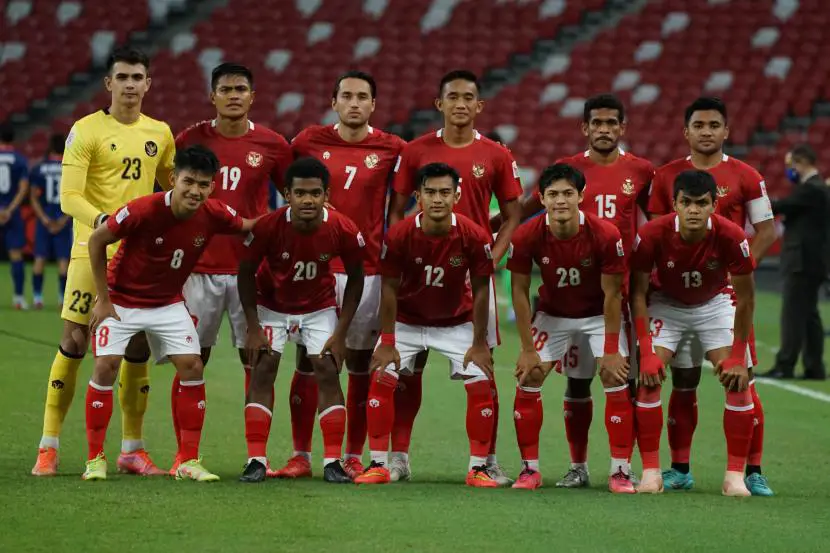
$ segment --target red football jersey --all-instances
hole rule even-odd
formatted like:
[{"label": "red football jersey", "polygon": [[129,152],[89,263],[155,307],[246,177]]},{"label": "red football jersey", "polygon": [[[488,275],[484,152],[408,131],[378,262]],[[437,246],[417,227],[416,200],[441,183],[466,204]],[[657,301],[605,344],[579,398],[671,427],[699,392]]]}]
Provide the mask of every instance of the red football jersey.
[{"label": "red football jersey", "polygon": [[581,208],[584,212],[594,214],[613,223],[619,230],[627,251],[629,252],[636,235],[638,207],[637,201],[641,193],[647,193],[655,173],[653,165],[648,161],[620,149],[620,154],[615,162],[609,165],[598,164],[591,160],[588,151],[569,157],[558,160],[557,163],[565,163],[579,169],[587,179]]},{"label": "red football jersey", "polygon": [[325,209],[321,226],[314,233],[307,234],[296,231],[291,222],[291,206],[286,206],[261,218],[243,243],[248,248],[247,257],[259,266],[257,277],[258,303],[275,312],[289,314],[305,314],[336,306],[335,282],[330,261],[340,256],[347,264],[363,262],[364,239],[354,223],[346,216],[335,211]]},{"label": "red football jersey", "polygon": [[495,194],[498,200],[504,202],[520,198],[522,191],[517,165],[511,153],[504,147],[475,131],[475,140],[469,145],[462,148],[454,148],[446,144],[442,136],[443,130],[429,133],[411,142],[404,147],[395,169],[394,190],[399,193],[408,196],[414,192],[418,185],[416,178],[418,170],[427,163],[440,162],[448,164],[460,174],[461,180],[460,186],[461,194],[459,202],[455,207],[455,212],[471,219],[489,232],[489,208],[492,195]]},{"label": "red football jersey", "polygon": [[743,229],[722,216],[713,214],[707,224],[709,231],[704,239],[696,243],[688,243],[681,238],[678,215],[667,214],[645,224],[639,231],[632,255],[631,264],[632,270],[649,273],[655,268],[661,286],[660,291],[670,299],[685,305],[696,305],[703,304],[727,289],[729,274],[742,275],[751,273],[754,269],[754,261]]},{"label": "red football jersey", "polygon": [[[758,171],[740,160],[725,155],[720,163],[708,171],[714,178],[717,184],[717,200],[716,213],[728,219],[743,229],[748,222],[753,225],[774,218],[763,178]],[[676,176],[683,171],[695,169],[689,156],[671,162],[657,169],[650,193],[649,212],[654,215],[661,215],[673,212],[673,187]]]},{"label": "red football jersey", "polygon": [[160,192],[131,201],[107,220],[108,228],[121,239],[120,247],[108,265],[108,285],[112,302],[123,307],[140,308],[159,307],[183,301],[182,287],[214,235],[237,234],[242,230],[243,220],[232,208],[215,199],[209,199],[190,219],[180,220],[175,217],[170,206],[172,192]]},{"label": "red football jersey", "polygon": [[[377,274],[379,270],[380,245],[383,237],[387,192],[394,166],[405,142],[397,136],[369,127],[369,135],[360,143],[349,143],[341,138],[335,126],[310,126],[295,137],[291,144],[295,157],[310,156],[322,161],[330,171],[329,194],[329,204],[355,222],[366,241],[364,274],[369,275]],[[334,272],[341,273],[345,272],[341,259],[334,259],[331,265]]]},{"label": "red football jersey", "polygon": [[391,227],[385,240],[381,256],[381,274],[386,277],[400,277],[401,281],[398,293],[397,321],[407,324],[437,327],[455,326],[472,320],[472,294],[468,274],[473,277],[490,276],[493,272],[493,262],[490,250],[490,235],[469,218],[459,214],[453,214],[451,232],[445,236],[429,236],[421,229],[421,212],[414,217],[407,218]]},{"label": "red football jersey", "polygon": [[[216,177],[211,197],[219,200],[233,208],[244,218],[255,218],[268,212],[269,179],[280,189],[285,171],[292,160],[290,145],[281,135],[263,126],[249,122],[249,131],[243,136],[230,138],[217,133],[215,120],[199,122],[180,133],[176,139],[176,148],[180,149],[196,144],[202,145],[213,151],[220,163],[220,170]],[[236,236],[218,236],[211,243],[193,272],[207,274],[236,274],[242,252],[241,238]]]},{"label": "red football jersey", "polygon": [[604,293],[601,286],[601,274],[625,274],[627,269],[626,262],[626,250],[619,229],[611,223],[591,214],[579,211],[580,227],[576,235],[568,239],[558,239],[550,232],[548,215],[536,217],[520,226],[512,237],[512,250],[506,266],[509,271],[530,275],[534,261],[540,267],[543,283],[539,290],[540,299],[538,309],[552,316],[567,318],[585,318],[604,314]]}]

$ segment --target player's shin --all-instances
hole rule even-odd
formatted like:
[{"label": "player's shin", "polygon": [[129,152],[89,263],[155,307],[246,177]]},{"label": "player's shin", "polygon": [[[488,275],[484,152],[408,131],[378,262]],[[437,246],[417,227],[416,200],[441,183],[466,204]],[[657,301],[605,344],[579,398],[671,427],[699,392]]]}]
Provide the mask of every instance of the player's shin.
[{"label": "player's shin", "polygon": [[64,420],[73,400],[76,386],[78,369],[83,359],[83,354],[73,354],[66,351],[61,347],[55,357],[50,370],[46,398],[43,427],[43,434],[40,444],[40,448],[50,448],[59,449],[59,438]]},{"label": "player's shin", "polygon": [[367,425],[371,458],[374,463],[383,464],[388,464],[389,439],[396,412],[394,397],[394,393],[398,383],[398,375],[393,368],[377,369],[372,375],[367,404]]},{"label": "player's shin", "polygon": [[86,429],[88,445],[88,460],[92,460],[103,454],[103,446],[105,441],[106,433],[113,412],[113,386],[97,384],[91,379],[88,385],[86,397]]},{"label": "player's shin", "polygon": [[535,471],[539,471],[539,440],[543,419],[543,405],[541,399],[541,388],[536,388],[521,386],[517,386],[514,404],[514,421],[518,444],[522,460],[526,468]]},{"label": "player's shin", "polygon": [[591,397],[576,398],[565,396],[563,403],[563,413],[565,424],[566,435],[569,447],[572,467],[580,466],[587,470],[588,437],[593,415],[593,405]]},{"label": "player's shin", "polygon": [[[203,377],[201,360],[196,356],[188,356],[186,360],[174,360],[180,380],[176,402],[177,416],[180,427],[180,437],[181,441],[180,456],[182,462],[199,458],[199,446],[204,422],[206,405],[205,386]],[[184,371],[182,365],[188,366]]]},{"label": "player's shin", "polygon": [[295,371],[292,380],[289,393],[292,436],[294,451],[294,455],[302,455],[310,460],[311,454],[311,445],[318,403],[318,389],[316,380],[313,373]]},{"label": "player's shin", "polygon": [[727,471],[743,473],[749,453],[753,433],[754,419],[754,406],[751,392],[747,390],[742,392],[727,391],[723,420],[723,424],[727,447]]},{"label": "player's shin", "polygon": [[659,447],[663,424],[663,417],[661,397],[661,386],[649,387],[641,386],[637,393],[635,412],[635,422],[637,430],[637,441],[641,456],[643,468],[643,478],[637,491],[648,493],[659,493],[663,491],[662,477],[660,473]]},{"label": "player's shin", "polygon": [[757,473],[761,473],[761,468],[763,451],[765,419],[763,407],[753,378],[749,385],[749,390],[752,396],[752,400],[754,407],[753,433],[747,460],[747,474]]},{"label": "player's shin", "polygon": [[391,448],[393,453],[408,454],[414,422],[421,405],[423,386],[423,372],[418,371],[410,375],[401,375],[394,395],[395,409],[395,418],[392,429]]},{"label": "player's shin", "polygon": [[121,363],[118,393],[122,416],[122,453],[130,453],[144,448],[143,433],[143,422],[147,407],[150,388],[147,358],[140,360],[129,360],[125,357]]},{"label": "player's shin", "polygon": [[465,380],[465,389],[467,393],[467,403],[466,426],[470,447],[470,457],[469,470],[485,465],[490,446],[494,413],[490,382],[487,376],[482,375]]},{"label": "player's shin", "polygon": [[[669,402],[668,411],[667,430],[668,440],[671,451],[672,468],[684,473],[689,473],[690,453],[694,433],[698,422],[697,388],[680,388],[674,387],[672,391]],[[673,375],[677,375],[678,368],[673,368]]]},{"label": "player's shin", "polygon": [[614,474],[620,470],[625,474],[630,474],[630,460],[633,446],[634,408],[627,383],[621,385],[604,388],[606,398],[605,413],[605,424],[608,435],[611,457],[611,465],[610,474]]},{"label": "player's shin", "polygon": [[[346,405],[347,409],[347,432],[345,458],[360,458],[362,454],[367,435],[366,408],[370,383],[370,376],[368,372],[368,367],[372,352],[371,351],[350,351],[347,365],[349,369]],[[359,365],[353,369],[351,364]]]}]

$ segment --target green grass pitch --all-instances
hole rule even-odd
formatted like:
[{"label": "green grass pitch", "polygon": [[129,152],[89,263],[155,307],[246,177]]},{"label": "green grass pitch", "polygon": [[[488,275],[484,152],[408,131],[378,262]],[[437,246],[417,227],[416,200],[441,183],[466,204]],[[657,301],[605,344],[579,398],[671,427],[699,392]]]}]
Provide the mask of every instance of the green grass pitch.
[{"label": "green grass pitch", "polygon": [[[738,500],[720,496],[720,483],[725,462],[725,447],[721,429],[723,395],[714,377],[704,375],[699,394],[700,416],[692,457],[697,489],[654,496],[612,496],[605,490],[609,451],[602,416],[604,401],[599,383],[594,383],[595,413],[590,442],[591,489],[559,491],[551,486],[567,467],[568,457],[561,412],[564,379],[552,375],[544,389],[546,416],[542,437],[541,461],[547,487],[534,492],[470,489],[463,484],[468,456],[464,427],[465,396],[460,383],[448,380],[446,360],[433,358],[426,372],[423,407],[416,423],[411,453],[414,481],[381,487],[333,486],[321,481],[319,429],[315,434],[315,479],[297,482],[271,481],[254,487],[236,482],[246,458],[242,412],[242,373],[225,331],[207,369],[208,407],[203,446],[204,464],[223,478],[221,482],[209,485],[163,479],[150,480],[113,474],[107,482],[81,482],[85,456],[83,395],[93,362],[89,355],[83,364],[75,401],[65,424],[59,477],[42,480],[29,476],[41,430],[45,382],[59,336],[60,321],[53,302],[42,312],[13,312],[6,305],[11,296],[7,267],[0,265],[0,399],[0,552],[97,551],[297,552],[440,551],[464,552],[665,551],[826,552],[830,525],[830,403],[765,384],[759,386],[767,417],[764,468],[778,497]],[[519,343],[511,324],[502,321],[503,346],[495,353],[501,396],[499,459],[514,477],[520,465],[511,415],[514,385],[511,371]],[[152,368],[152,391],[145,429],[149,449],[159,465],[168,466],[175,452],[169,410],[170,368]],[[291,450],[287,392],[294,361],[290,352],[281,367],[269,455],[274,464],[283,462]],[[770,366],[778,335],[779,297],[760,293],[756,319],[762,370]],[[105,450],[112,462],[117,457],[120,440],[120,416],[116,407]],[[827,383],[794,384],[829,394]],[[47,298],[52,297],[53,277],[46,277]],[[663,438],[664,461],[668,464],[667,443]]]}]

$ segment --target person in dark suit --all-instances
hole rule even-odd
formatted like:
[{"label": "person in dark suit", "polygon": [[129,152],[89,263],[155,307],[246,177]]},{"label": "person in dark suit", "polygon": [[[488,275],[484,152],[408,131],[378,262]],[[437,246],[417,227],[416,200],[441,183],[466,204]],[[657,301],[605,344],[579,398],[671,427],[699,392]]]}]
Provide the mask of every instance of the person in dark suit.
[{"label": "person in dark suit", "polygon": [[781,268],[784,275],[781,320],[781,342],[773,369],[763,376],[775,378],[793,378],[795,366],[800,352],[805,370],[803,378],[822,380],[827,377],[823,360],[824,342],[824,333],[818,308],[819,290],[829,274],[828,251],[830,247],[830,193],[816,166],[817,159],[815,151],[809,145],[797,145],[787,154],[788,176],[795,186],[788,197],[771,202],[775,215],[783,215],[785,228],[781,254]]}]

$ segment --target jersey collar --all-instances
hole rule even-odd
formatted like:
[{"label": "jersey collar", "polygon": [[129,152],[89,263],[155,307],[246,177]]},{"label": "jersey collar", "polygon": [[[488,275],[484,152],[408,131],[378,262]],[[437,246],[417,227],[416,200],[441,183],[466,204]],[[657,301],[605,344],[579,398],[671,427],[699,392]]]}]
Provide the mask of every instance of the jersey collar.
[{"label": "jersey collar", "polygon": [[[722,154],[722,162],[725,162],[729,160],[729,157],[726,153]],[[686,158],[687,161],[691,162],[692,158],[691,154],[690,156],[689,154]]]},{"label": "jersey collar", "polygon": [[[579,222],[580,226],[583,226],[585,222],[585,217],[584,213],[580,210],[579,211]],[[550,223],[549,214],[547,211],[545,214],[545,223],[546,227],[549,227]]]},{"label": "jersey collar", "polygon": [[[479,140],[481,139],[481,135],[478,131],[474,129],[474,140]],[[435,136],[438,138],[442,138],[444,129],[442,128],[437,131]]]},{"label": "jersey collar", "polygon": [[[251,131],[255,129],[255,125],[250,119],[248,122],[248,126]],[[214,128],[217,126],[217,121],[218,120],[214,119],[209,123],[211,123],[211,127]]]},{"label": "jersey collar", "polygon": [[172,194],[173,190],[171,190],[166,193],[165,192],[164,199],[165,205],[169,207],[171,206]]},{"label": "jersey collar", "polygon": [[[674,227],[676,232],[680,232],[679,216],[675,214],[674,223]],[[707,220],[707,230],[711,230],[712,228],[712,217],[710,216]]]},{"label": "jersey collar", "polygon": [[[423,212],[419,212],[416,216],[415,218],[415,222],[416,228],[421,228],[421,217],[423,214]],[[456,214],[452,212],[451,217],[451,225],[455,227],[456,225],[457,227],[457,221]]]},{"label": "jersey collar", "polygon": [[[618,146],[618,151],[620,156],[625,156],[626,154],[625,150],[622,147]],[[590,149],[584,151],[583,157],[587,158],[590,157]]]},{"label": "jersey collar", "polygon": [[[374,128],[370,125],[367,126],[368,132],[368,134],[373,134],[374,132]],[[338,123],[337,123],[333,125],[333,130],[336,131],[339,129],[340,124]]]},{"label": "jersey collar", "polygon": [[[290,223],[291,221],[291,207],[286,208],[286,216],[285,214],[286,221]],[[327,222],[328,220],[328,210],[324,206],[323,211],[323,222]]]}]

